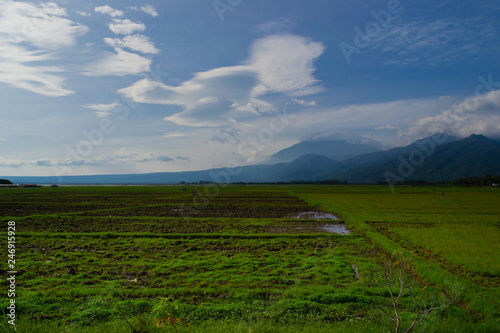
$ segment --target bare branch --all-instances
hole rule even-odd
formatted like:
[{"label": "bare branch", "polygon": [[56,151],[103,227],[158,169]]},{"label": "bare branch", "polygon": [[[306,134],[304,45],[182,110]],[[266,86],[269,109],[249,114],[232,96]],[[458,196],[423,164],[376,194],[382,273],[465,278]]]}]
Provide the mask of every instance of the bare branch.
[{"label": "bare branch", "polygon": [[[389,292],[390,300],[390,304],[387,310],[378,305],[380,311],[388,321],[388,331],[397,333],[402,332],[410,332],[418,325],[428,318],[431,313],[437,310],[450,306],[459,296],[452,297],[444,290],[431,293],[430,289],[422,288],[424,289],[416,288],[417,282],[414,269],[411,264],[403,254],[396,254],[390,261],[386,261],[383,266],[382,278],[385,286]],[[412,303],[406,306],[402,306],[401,301],[408,296]],[[410,324],[407,328],[403,328],[403,324],[408,320]]]}]

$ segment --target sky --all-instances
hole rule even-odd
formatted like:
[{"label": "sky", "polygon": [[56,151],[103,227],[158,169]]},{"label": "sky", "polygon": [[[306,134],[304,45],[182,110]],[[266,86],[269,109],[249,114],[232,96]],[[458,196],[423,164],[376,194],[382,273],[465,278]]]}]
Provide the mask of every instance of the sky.
[{"label": "sky", "polygon": [[276,152],[304,140],[345,139],[351,142],[375,143],[384,149],[403,145],[438,132],[464,137],[475,133],[500,138],[500,1],[445,0],[441,1],[380,0],[194,0],[22,1],[0,0],[0,176],[52,176],[186,171],[264,163]]}]

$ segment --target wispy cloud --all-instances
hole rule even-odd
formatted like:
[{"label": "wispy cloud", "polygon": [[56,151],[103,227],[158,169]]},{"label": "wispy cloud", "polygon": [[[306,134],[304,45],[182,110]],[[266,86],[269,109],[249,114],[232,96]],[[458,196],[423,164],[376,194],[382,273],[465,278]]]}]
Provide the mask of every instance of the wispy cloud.
[{"label": "wispy cloud", "polygon": [[146,58],[134,53],[127,52],[119,48],[115,48],[115,53],[108,52],[103,56],[101,60],[87,66],[87,70],[83,73],[88,76],[116,76],[135,75],[147,72],[150,70],[150,66],[152,62],[151,59]]},{"label": "wispy cloud", "polygon": [[152,16],[153,17],[158,17],[159,15],[155,9],[153,5],[149,4],[138,7],[137,6],[131,7],[130,8],[130,9],[138,11],[141,11]]},{"label": "wispy cloud", "polygon": [[117,107],[123,105],[120,103],[111,103],[109,104],[89,104],[85,106],[87,108],[99,111],[109,111]]},{"label": "wispy cloud", "polygon": [[292,99],[292,101],[298,104],[305,106],[316,106],[318,105],[316,101],[312,101],[308,102],[303,100],[297,99],[293,98],[295,99]]},{"label": "wispy cloud", "polygon": [[293,96],[308,95],[324,91],[312,74],[315,70],[313,63],[323,52],[325,48],[321,43],[311,41],[303,37],[292,35],[273,35],[258,40],[252,45],[250,55],[247,61],[237,66],[216,68],[205,72],[198,73],[191,79],[178,86],[171,86],[148,79],[142,80],[127,88],[118,91],[135,102],[142,103],[173,105],[181,105],[185,111],[164,118],[177,124],[189,126],[219,126],[244,120],[274,110],[273,105],[260,98],[266,94],[277,93]]},{"label": "wispy cloud", "polygon": [[95,7],[94,10],[95,12],[103,14],[107,14],[111,16],[112,17],[122,17],[124,14],[124,12],[120,10],[115,9],[109,6],[110,5],[107,5],[103,6]]},{"label": "wispy cloud", "polygon": [[395,126],[391,125],[388,124],[388,125],[379,126],[374,129],[378,130],[395,130],[396,128]]},{"label": "wispy cloud", "polygon": [[461,137],[465,137],[474,134],[483,134],[489,136],[500,137],[500,90],[496,90],[482,95],[466,99],[460,103],[455,105],[448,109],[444,110],[437,115],[419,118],[414,125],[409,128],[408,135],[415,135],[421,137],[431,135],[437,132],[442,132]]},{"label": "wispy cloud", "polygon": [[260,25],[256,27],[256,31],[260,33],[269,34],[275,34],[282,33],[286,32],[289,28],[292,22],[292,20],[288,18],[281,18],[281,19],[270,21]]},{"label": "wispy cloud", "polygon": [[104,38],[105,43],[113,47],[126,48],[143,53],[148,54],[155,54],[159,53],[159,51],[148,37],[140,34],[136,34],[134,35],[130,35],[126,36],[122,39],[116,38]]},{"label": "wispy cloud", "polygon": [[111,103],[109,104],[91,104],[85,105],[85,108],[92,109],[96,111],[96,116],[102,118],[108,117],[112,114],[110,111],[122,105],[121,103]]},{"label": "wispy cloud", "polygon": [[312,41],[302,37],[294,35],[272,35],[258,40],[252,45],[248,65],[258,72],[261,84],[255,88],[254,94],[277,93],[283,92],[298,96],[314,94],[323,91],[322,87],[318,86],[319,81],[313,76],[315,70],[314,61],[322,55],[325,50],[325,46],[321,43]]},{"label": "wispy cloud", "polygon": [[171,133],[167,133],[162,136],[164,138],[176,138],[185,137],[186,135],[185,133],[179,132],[173,132]]},{"label": "wispy cloud", "polygon": [[[467,19],[450,17],[432,21],[418,19],[408,20],[401,18],[394,22],[390,28],[385,30],[371,43],[372,48],[384,52],[389,59],[387,64],[405,65],[417,63],[424,63],[432,65],[452,64],[459,60],[484,53],[485,51],[500,50],[499,43],[500,39],[497,32],[500,27],[499,22],[481,18]],[[394,53],[394,59],[389,57]]]},{"label": "wispy cloud", "polygon": [[139,153],[128,148],[121,148],[111,154],[107,154],[84,160],[70,160],[62,161],[51,158],[44,158],[32,160],[18,159],[4,159],[0,158],[0,167],[14,168],[29,167],[42,167],[65,166],[76,168],[76,167],[89,166],[101,166],[124,165],[131,163],[149,163],[153,162],[162,163],[175,161],[176,159],[163,155],[154,154],[150,152],[146,153]]},{"label": "wispy cloud", "polygon": [[82,11],[76,11],[76,13],[84,17],[90,17],[91,15],[90,13]]},{"label": "wispy cloud", "polygon": [[354,134],[350,132],[346,132],[335,130],[328,130],[324,131],[310,133],[305,135],[300,138],[300,141],[312,141],[335,140],[340,140],[345,141],[352,144],[362,144],[371,145],[375,147],[379,146],[379,143],[373,140],[367,138],[363,136]]},{"label": "wispy cloud", "polygon": [[28,166],[51,166],[58,163],[56,160],[52,159],[39,159],[35,160],[15,159],[0,159],[0,167],[14,168],[18,168]]},{"label": "wispy cloud", "polygon": [[83,164],[88,165],[96,166],[109,165],[116,165],[130,163],[137,163],[160,162],[170,162],[176,160],[164,155],[158,155],[150,152],[148,153],[139,153],[128,148],[121,148],[112,154],[106,155],[102,155],[84,162]]},{"label": "wispy cloud", "polygon": [[108,27],[113,33],[126,35],[131,34],[137,31],[138,32],[143,31],[147,28],[146,27],[143,23],[139,22],[134,22],[128,19],[113,19],[113,21],[109,23]]},{"label": "wispy cloud", "polygon": [[241,134],[241,130],[232,128],[233,129],[222,129],[218,130],[218,133],[211,138],[211,141],[215,141],[224,144],[230,142],[235,142],[239,143],[240,142],[239,137],[240,132]]},{"label": "wispy cloud", "polygon": [[70,95],[72,91],[64,87],[65,78],[60,74],[65,71],[63,67],[37,65],[33,64],[57,59],[58,51],[76,44],[76,38],[86,33],[88,28],[65,18],[67,14],[65,9],[54,3],[35,4],[24,2],[2,1],[0,5],[0,81],[38,94],[56,97]]}]

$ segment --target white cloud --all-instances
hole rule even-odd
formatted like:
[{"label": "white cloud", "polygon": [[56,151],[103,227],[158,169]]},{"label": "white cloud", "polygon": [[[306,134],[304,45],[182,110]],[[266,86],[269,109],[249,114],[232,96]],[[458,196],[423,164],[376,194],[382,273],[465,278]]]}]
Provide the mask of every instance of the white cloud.
[{"label": "white cloud", "polygon": [[77,37],[82,35],[89,31],[87,27],[77,24],[65,18],[67,15],[66,10],[53,3],[43,3],[38,5],[22,2],[13,2],[9,1],[0,3],[0,38],[3,43],[8,43],[12,45],[16,45],[28,43],[41,49],[57,49],[61,47],[74,46]]},{"label": "white cloud", "polygon": [[288,18],[283,18],[276,20],[268,22],[267,22],[256,27],[256,31],[260,33],[269,34],[273,34],[282,33],[287,30],[288,30],[292,22],[292,20]]},{"label": "white cloud", "polygon": [[76,11],[76,13],[84,17],[90,17],[91,15],[92,14],[82,11]]},{"label": "white cloud", "polygon": [[149,71],[152,61],[137,54],[127,52],[119,48],[115,48],[116,53],[107,53],[102,59],[95,63],[88,65],[87,71],[83,74],[90,76],[116,76],[135,75],[147,72]]},{"label": "white cloud", "polygon": [[[469,19],[451,17],[432,21],[426,21],[422,19],[405,20],[399,19],[389,28],[382,31],[371,43],[371,48],[384,51],[388,64],[405,65],[422,62],[432,65],[450,64],[467,57],[484,54],[490,50],[499,50],[498,45],[499,40],[497,32],[499,27],[497,22],[481,18]],[[391,53],[396,57],[390,58]]]},{"label": "white cloud", "polygon": [[151,152],[145,153],[140,153],[133,151],[128,148],[121,148],[112,154],[106,155],[102,155],[90,160],[84,162],[84,164],[89,165],[95,166],[106,165],[115,165],[131,163],[163,162],[167,162],[174,161],[174,159],[164,155],[158,155]]},{"label": "white cloud", "polygon": [[265,37],[255,42],[252,47],[249,59],[243,65],[217,68],[195,74],[193,78],[177,86],[171,86],[155,81],[147,79],[142,80],[127,88],[121,89],[119,92],[138,103],[145,103],[183,106],[184,111],[164,118],[177,124],[189,126],[218,126],[236,123],[250,119],[273,110],[273,105],[260,98],[267,93],[279,93],[292,96],[309,95],[323,90],[313,75],[314,70],[313,63],[324,51],[323,45],[298,36],[286,35]]},{"label": "white cloud", "polygon": [[[64,88],[65,78],[54,74],[64,72],[63,68],[50,66],[28,66],[21,60],[24,58],[33,58],[34,61],[38,60],[42,61],[49,58],[42,55],[38,56],[32,52],[24,50],[21,48],[11,47],[7,46],[0,46],[0,81],[11,85],[15,87],[23,89],[42,95],[53,97],[59,97],[71,94],[73,91]],[[3,58],[2,52],[10,52],[11,56],[16,50],[21,57],[16,61],[10,61]]]},{"label": "white cloud", "polygon": [[293,98],[295,99],[292,99],[292,101],[298,104],[305,106],[316,106],[318,105],[316,101],[307,102],[307,101],[297,99]]},{"label": "white cloud", "polygon": [[206,104],[215,103],[219,102],[219,99],[216,97],[204,97],[206,98],[202,98],[197,101],[198,104]]},{"label": "white cloud", "polygon": [[162,137],[165,138],[176,138],[185,137],[186,135],[185,133],[179,132],[171,132],[173,133],[168,133],[163,135]]},{"label": "white cloud", "polygon": [[445,110],[437,115],[419,118],[414,125],[409,128],[408,135],[415,135],[421,137],[431,135],[437,132],[442,132],[461,137],[465,137],[474,134],[480,134],[497,137],[500,135],[500,90],[496,90],[474,97],[465,99],[464,101]]},{"label": "white cloud", "polygon": [[96,114],[96,116],[100,118],[106,118],[111,116],[112,114],[111,112],[107,111],[98,111],[94,113]]},{"label": "white cloud", "polygon": [[135,152],[134,152],[127,148],[120,148],[120,149],[116,151],[113,155],[113,158],[118,159],[131,159],[135,158],[138,154]]},{"label": "white cloud", "polygon": [[140,22],[134,22],[128,19],[113,19],[113,20],[108,26],[111,31],[116,34],[122,34],[126,35],[131,34],[137,31],[144,31],[146,28],[144,24]]},{"label": "white cloud", "polygon": [[[437,99],[426,99],[400,100],[389,102],[354,105],[347,105],[336,107],[326,107],[310,109],[306,112],[296,112],[288,111],[294,115],[286,129],[286,133],[293,134],[293,138],[302,137],[302,139],[315,140],[339,139],[353,141],[354,136],[345,136],[346,132],[381,142],[388,143],[393,147],[395,143],[404,145],[414,141],[413,138],[403,137],[395,139],[391,137],[389,142],[385,132],[375,130],[376,127],[383,126],[391,123],[394,127],[401,128],[407,126],[409,122],[414,122],[422,113],[436,108],[438,103]],[[256,126],[266,126],[265,122],[270,122],[265,117],[261,123],[256,123]],[[311,128],[315,129],[318,133],[310,134]],[[332,128],[335,129],[332,133]]]},{"label": "white cloud", "polygon": [[54,3],[47,3],[35,4],[23,2],[3,1],[0,5],[0,81],[38,94],[56,97],[70,95],[72,91],[64,88],[65,77],[55,74],[65,71],[62,67],[35,65],[34,63],[57,59],[57,52],[63,48],[75,45],[76,38],[84,34],[88,31],[87,27],[75,23],[65,18],[67,14],[65,9]]},{"label": "white cloud", "polygon": [[380,144],[373,140],[367,138],[363,136],[354,134],[349,132],[345,132],[336,130],[328,130],[324,131],[317,132],[309,133],[301,137],[299,141],[315,141],[334,140],[338,140],[345,141],[352,144],[365,144],[374,146],[378,146]]},{"label": "white cloud", "polygon": [[160,52],[154,45],[148,37],[140,34],[136,34],[134,35],[130,35],[126,36],[122,39],[116,38],[104,38],[105,43],[113,47],[128,48],[132,50],[147,54],[156,54]]},{"label": "white cloud", "polygon": [[110,5],[106,5],[104,6],[94,7],[95,12],[103,14],[107,14],[111,16],[112,17],[120,17],[124,15],[124,12],[120,10],[115,9],[109,6]]},{"label": "white cloud", "polygon": [[0,159],[0,167],[14,168],[18,168],[28,166],[50,166],[54,165],[58,163],[56,160],[52,159],[39,159],[35,160],[15,159]]},{"label": "white cloud", "polygon": [[0,167],[9,168],[36,167],[47,167],[62,166],[74,168],[88,166],[107,166],[130,165],[130,163],[145,163],[154,162],[161,163],[174,161],[176,159],[163,155],[155,154],[151,152],[143,153],[139,153],[128,148],[121,148],[114,152],[114,153],[101,155],[91,159],[83,160],[70,160],[62,161],[51,158],[43,158],[34,160],[18,159],[4,159],[0,158]]},{"label": "white cloud", "polygon": [[141,11],[150,15],[153,17],[158,17],[159,15],[156,11],[153,5],[149,4],[139,7],[135,6],[134,7],[130,7],[130,9],[138,11]]},{"label": "white cloud", "polygon": [[84,107],[91,109],[98,111],[109,111],[117,107],[123,105],[120,103],[112,103],[108,104],[89,104]]},{"label": "white cloud", "polygon": [[111,110],[118,107],[122,105],[121,103],[111,103],[109,104],[89,104],[84,107],[86,108],[96,110],[97,112],[95,113],[97,117],[102,118],[108,117],[112,115]]},{"label": "white cloud", "polygon": [[[119,90],[119,92],[132,99],[134,102],[184,106],[184,111],[164,119],[180,124],[190,126],[216,126],[233,122],[235,117],[240,117],[250,114],[245,106],[250,102],[265,106],[266,102],[260,102],[249,95],[258,82],[257,74],[252,70],[244,66],[234,67],[220,68],[206,72],[196,74],[194,78],[176,87],[166,85],[160,82],[145,79],[137,82],[130,87]],[[263,111],[271,111],[267,109]]]},{"label": "white cloud", "polygon": [[267,93],[291,93],[295,95],[307,95],[323,91],[321,87],[316,85],[320,82],[312,76],[315,70],[313,65],[314,61],[325,51],[325,47],[322,43],[314,42],[302,37],[294,35],[273,35],[258,40],[251,46],[251,53],[248,64],[259,72],[261,84],[255,88],[254,94],[259,95]]},{"label": "white cloud", "polygon": [[382,125],[384,126],[379,126],[374,129],[379,130],[393,130],[397,128],[391,125]]}]

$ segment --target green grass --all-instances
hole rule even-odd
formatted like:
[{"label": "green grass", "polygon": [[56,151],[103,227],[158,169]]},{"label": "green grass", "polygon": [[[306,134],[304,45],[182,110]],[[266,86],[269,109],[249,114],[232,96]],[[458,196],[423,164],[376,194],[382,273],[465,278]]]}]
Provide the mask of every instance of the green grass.
[{"label": "green grass", "polygon": [[353,187],[304,187],[293,191],[311,203],[340,214],[355,228],[364,234],[376,244],[388,252],[407,250],[413,252],[419,273],[437,285],[461,285],[462,300],[468,301],[468,308],[475,313],[476,318],[490,317],[500,329],[498,321],[500,304],[500,277],[498,270],[500,223],[500,191],[496,188],[477,188],[397,187],[395,193],[382,186],[369,187],[365,186]]},{"label": "green grass", "polygon": [[351,222],[365,222],[369,224],[375,222],[394,223],[393,231],[400,226],[422,223],[437,225],[432,229],[409,227],[404,227],[397,233],[418,245],[429,250],[435,250],[444,258],[478,271],[493,273],[498,276],[500,249],[499,243],[500,237],[500,190],[488,188],[481,189],[475,188],[470,189],[458,188],[419,188],[403,187],[398,189],[398,193],[385,192],[385,187],[361,187],[365,193],[345,193],[340,186],[330,191],[335,193],[314,193],[315,188],[303,189],[301,195],[307,198],[310,203],[319,205],[343,215]]},{"label": "green grass", "polygon": [[[381,186],[227,186],[219,189],[219,194],[204,199],[179,187],[72,187],[25,189],[15,188],[0,189],[0,226],[6,231],[7,221],[16,220],[18,332],[133,332],[122,316],[124,312],[132,324],[146,332],[174,331],[170,328],[156,328],[150,310],[161,297],[172,297],[181,303],[183,323],[178,326],[179,332],[352,332],[381,331],[384,325],[375,305],[389,297],[378,276],[385,253],[403,249],[413,250],[420,282],[440,288],[453,285],[462,287],[460,303],[432,316],[424,329],[439,332],[493,332],[499,329],[499,258],[500,193],[497,189],[477,188],[396,187],[396,194]],[[322,227],[333,222],[292,219],[298,212],[318,210],[332,212],[348,223],[354,233],[347,236],[328,234]],[[4,308],[9,300],[2,295],[0,303]],[[204,194],[204,187],[197,187],[198,193]],[[2,323],[0,333],[8,326]],[[1,232],[3,243],[7,233]]]},{"label": "green grass", "polygon": [[207,288],[221,291],[211,297],[217,297],[235,288],[247,290],[258,288],[280,293],[294,285],[309,286],[351,283],[354,277],[354,271],[349,260],[354,257],[360,256],[363,251],[357,240],[337,242],[330,238],[286,238],[276,237],[268,239],[225,238],[221,239],[200,238],[190,239],[181,238],[173,239],[138,237],[119,237],[108,243],[100,238],[81,237],[70,239],[31,237],[18,243],[18,251],[24,253],[16,269],[22,272],[22,280],[17,284],[23,293],[49,289],[53,294],[64,293],[71,288],[76,288],[82,284],[87,285],[85,290],[92,294],[94,289],[102,289],[110,280],[118,286],[118,292],[137,294],[143,291],[147,293],[151,289],[174,288],[180,290],[193,290],[192,295],[202,297]]},{"label": "green grass", "polygon": [[394,232],[405,239],[419,246],[430,250],[438,255],[475,272],[482,273],[487,273],[490,275],[500,277],[500,239],[499,227],[486,224],[474,223],[469,224],[465,223],[455,224],[439,224],[432,228],[414,229],[405,228],[401,229],[394,229]]}]

